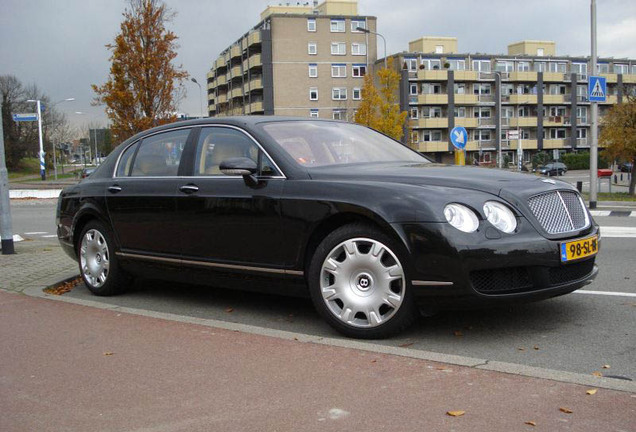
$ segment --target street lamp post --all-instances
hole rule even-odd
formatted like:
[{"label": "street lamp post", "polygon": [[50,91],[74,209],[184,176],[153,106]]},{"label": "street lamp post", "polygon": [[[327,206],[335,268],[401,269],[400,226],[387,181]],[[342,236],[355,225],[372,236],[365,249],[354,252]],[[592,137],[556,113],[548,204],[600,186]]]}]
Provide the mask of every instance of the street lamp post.
[{"label": "street lamp post", "polygon": [[[30,99],[26,102],[32,102],[36,103],[37,109],[38,126],[39,140],[39,145],[40,153],[39,151],[40,167],[40,173],[42,181],[46,180],[45,152],[43,146],[42,121],[41,99]],[[68,98],[57,102],[51,105],[51,108],[58,104],[62,102],[69,101],[74,101],[76,98]]]},{"label": "street lamp post", "polygon": [[[590,180],[589,203],[589,208],[594,210],[597,206],[597,198],[598,186],[597,182],[598,142],[598,103],[591,100],[591,132],[590,155]],[[597,55],[596,26],[596,0],[591,0],[591,62],[592,74],[597,74]]]},{"label": "street lamp post", "polygon": [[200,90],[200,109],[201,107],[200,116],[203,117],[204,117],[203,112],[203,92],[202,87],[194,77],[192,77],[191,80],[193,83],[197,84]]},{"label": "street lamp post", "polygon": [[373,34],[378,36],[383,39],[384,51],[384,64],[385,70],[387,67],[387,58],[386,43],[386,39],[380,34],[376,32],[370,30],[363,27],[356,27],[356,30],[359,31],[369,34]]}]

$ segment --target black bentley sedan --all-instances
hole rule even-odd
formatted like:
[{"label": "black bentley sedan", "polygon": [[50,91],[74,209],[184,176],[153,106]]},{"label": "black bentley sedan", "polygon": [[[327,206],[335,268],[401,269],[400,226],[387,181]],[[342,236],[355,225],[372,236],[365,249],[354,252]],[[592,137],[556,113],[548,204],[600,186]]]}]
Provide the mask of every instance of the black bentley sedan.
[{"label": "black bentley sedan", "polygon": [[481,306],[544,299],[565,294],[584,286],[596,276],[595,257],[599,249],[600,233],[577,191],[567,183],[539,177],[470,166],[460,167],[438,165],[390,138],[362,126],[335,121],[277,117],[253,116],[185,121],[145,131],[122,143],[91,176],[64,190],[59,199],[56,222],[59,240],[67,253],[77,261],[85,284],[95,295],[111,295],[124,291],[134,277],[175,280],[223,287],[309,295],[318,311],[330,325],[347,336],[366,338],[386,337],[411,325],[420,310]]}]

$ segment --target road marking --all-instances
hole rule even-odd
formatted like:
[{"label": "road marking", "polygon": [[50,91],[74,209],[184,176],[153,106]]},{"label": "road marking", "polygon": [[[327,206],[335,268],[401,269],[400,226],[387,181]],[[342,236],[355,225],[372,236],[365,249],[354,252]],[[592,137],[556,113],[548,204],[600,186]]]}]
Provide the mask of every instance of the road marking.
[{"label": "road marking", "polygon": [[55,234],[51,235],[44,235],[40,236],[43,238],[53,238],[58,236]]},{"label": "road marking", "polygon": [[28,235],[36,235],[47,234],[47,232],[26,232],[23,234]]},{"label": "road marking", "polygon": [[[13,241],[16,242],[24,241],[24,237],[23,239],[20,235],[14,234],[13,237]],[[1,241],[1,236],[0,239]]]},{"label": "road marking", "polygon": [[573,292],[583,294],[599,295],[614,296],[632,297],[636,297],[636,293],[614,292],[597,291],[585,290],[578,290]]},{"label": "road marking", "polygon": [[607,226],[601,226],[601,234],[602,238],[636,238],[636,227],[629,227]]},{"label": "road marking", "polygon": [[593,210],[589,212],[592,214],[590,215],[597,217],[602,217],[609,216],[611,212],[612,211],[605,211]]}]

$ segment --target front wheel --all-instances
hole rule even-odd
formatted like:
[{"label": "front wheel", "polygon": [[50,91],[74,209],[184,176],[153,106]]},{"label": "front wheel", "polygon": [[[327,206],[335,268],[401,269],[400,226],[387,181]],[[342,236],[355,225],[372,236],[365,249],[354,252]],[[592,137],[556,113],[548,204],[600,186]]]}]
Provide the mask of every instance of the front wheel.
[{"label": "front wheel", "polygon": [[117,259],[114,253],[113,246],[112,236],[109,230],[101,222],[95,221],[91,221],[83,228],[78,245],[78,252],[80,273],[87,287],[93,294],[103,296],[113,295],[122,292],[130,281],[126,274],[120,269]]},{"label": "front wheel", "polygon": [[387,337],[405,329],[414,322],[416,315],[416,308],[409,285],[409,279],[404,259],[400,257],[400,245],[377,229],[362,224],[354,224],[341,227],[326,237],[319,246],[311,261],[309,272],[309,286],[312,300],[317,310],[330,325],[340,332],[351,337],[370,339]]}]

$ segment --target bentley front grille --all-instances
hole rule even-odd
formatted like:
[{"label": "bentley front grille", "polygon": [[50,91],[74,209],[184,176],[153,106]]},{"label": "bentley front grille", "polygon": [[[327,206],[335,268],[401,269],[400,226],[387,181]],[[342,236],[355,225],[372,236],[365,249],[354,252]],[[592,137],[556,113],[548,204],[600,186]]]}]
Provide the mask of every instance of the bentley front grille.
[{"label": "bentley front grille", "polygon": [[590,221],[584,204],[578,193],[571,191],[552,191],[529,197],[528,205],[536,218],[548,234],[562,234],[580,230],[589,226]]}]

